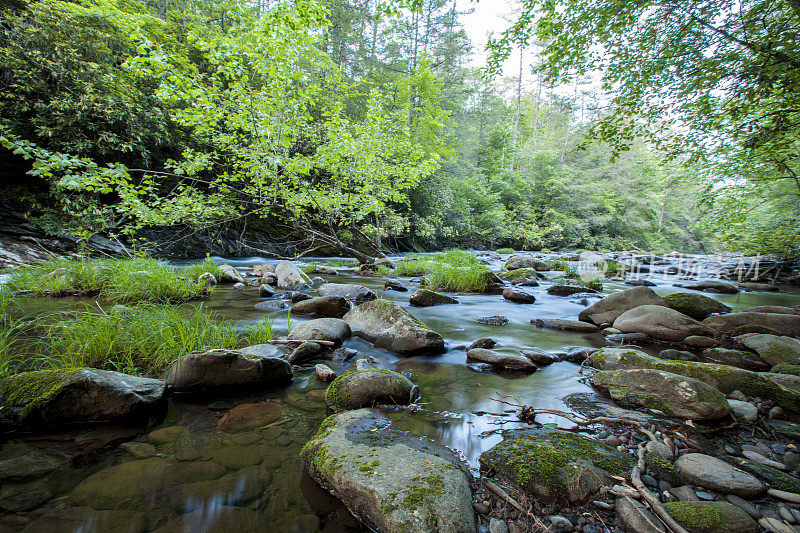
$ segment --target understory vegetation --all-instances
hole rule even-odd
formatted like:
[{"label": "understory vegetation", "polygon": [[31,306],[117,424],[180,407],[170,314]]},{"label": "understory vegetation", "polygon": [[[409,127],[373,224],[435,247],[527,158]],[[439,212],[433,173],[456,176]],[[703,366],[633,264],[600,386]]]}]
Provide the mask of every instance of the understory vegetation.
[{"label": "understory vegetation", "polygon": [[490,272],[484,263],[474,254],[468,251],[456,249],[453,249],[434,254],[419,254],[409,255],[398,263],[391,273],[396,276],[420,276],[424,278],[426,287],[432,290],[440,290],[458,292],[480,292],[485,291],[490,282]]}]

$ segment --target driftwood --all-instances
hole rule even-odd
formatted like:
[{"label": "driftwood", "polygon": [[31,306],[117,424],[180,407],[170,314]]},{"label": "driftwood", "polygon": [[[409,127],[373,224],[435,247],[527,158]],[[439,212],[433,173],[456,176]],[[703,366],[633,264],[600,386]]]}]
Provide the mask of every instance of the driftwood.
[{"label": "driftwood", "polygon": [[663,505],[647,488],[641,480],[641,474],[645,469],[645,443],[640,443],[638,447],[638,463],[632,470],[631,475],[631,479],[635,487],[641,495],[644,500],[650,505],[656,515],[663,521],[670,531],[674,533],[688,533],[688,531],[675,521],[669,514]]}]

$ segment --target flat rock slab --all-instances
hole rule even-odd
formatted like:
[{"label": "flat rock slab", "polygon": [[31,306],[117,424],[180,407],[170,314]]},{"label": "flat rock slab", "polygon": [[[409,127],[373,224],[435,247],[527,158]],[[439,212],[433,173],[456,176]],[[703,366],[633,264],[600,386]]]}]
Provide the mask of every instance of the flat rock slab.
[{"label": "flat rock slab", "polygon": [[531,323],[539,327],[586,333],[595,333],[599,331],[598,327],[592,324],[586,322],[564,319],[542,319],[540,318],[531,320]]},{"label": "flat rock slab", "polygon": [[534,372],[538,369],[534,363],[526,357],[519,355],[509,354],[497,352],[493,350],[481,348],[475,348],[467,351],[467,361],[485,363],[501,369],[530,372]]},{"label": "flat rock slab", "polygon": [[360,305],[346,314],[343,318],[350,326],[354,335],[358,336],[380,347],[401,355],[413,355],[442,353],[444,349],[444,340],[441,335],[431,330],[396,303],[389,300],[373,300]]},{"label": "flat rock slab", "polygon": [[637,287],[619,292],[607,296],[583,310],[578,315],[579,320],[593,323],[597,325],[613,323],[616,318],[625,312],[636,307],[644,305],[656,305],[667,306],[667,303],[651,289],[648,287]]},{"label": "flat rock slab", "polygon": [[767,487],[757,477],[738,469],[715,457],[698,453],[691,453],[680,456],[674,464],[682,477],[689,483],[726,494],[733,494],[746,498],[755,498],[765,493]]},{"label": "flat rock slab", "polygon": [[642,305],[627,311],[623,313],[614,320],[613,327],[625,333],[644,333],[654,338],[668,341],[677,342],[683,341],[688,336],[698,335],[713,336],[715,332],[712,328],[698,321],[671,308],[658,305]]},{"label": "flat rock slab", "polygon": [[132,417],[150,416],[164,407],[165,381],[128,375],[116,372],[86,368],[64,370],[45,370],[16,374],[0,381],[0,405],[4,406],[0,417],[3,422],[13,425],[34,426],[53,426],[78,423],[105,422]]},{"label": "flat rock slab", "polygon": [[481,455],[480,462],[483,469],[492,470],[510,482],[518,490],[535,499],[542,499],[550,503],[565,503],[576,504],[585,502],[593,496],[606,484],[614,484],[609,475],[626,476],[635,462],[633,458],[599,441],[561,430],[542,429],[513,431],[505,433],[503,441]]},{"label": "flat rock slab", "polygon": [[407,405],[416,400],[419,395],[419,387],[401,374],[389,370],[377,369],[365,369],[348,372],[336,378],[327,389],[325,396],[328,407],[335,411],[350,410],[382,404],[395,405]]},{"label": "flat rock slab", "polygon": [[205,392],[235,387],[262,386],[284,384],[292,380],[293,374],[289,363],[279,357],[264,357],[239,351],[221,349],[189,354],[172,364],[162,377],[167,385],[176,392]]},{"label": "flat rock slab", "polygon": [[698,380],[672,373],[653,369],[634,369],[630,370],[603,371],[597,372],[591,377],[593,385],[624,405],[636,405],[661,411],[670,416],[695,420],[715,420],[727,416],[730,411],[726,398],[719,390]]},{"label": "flat rock slab", "polygon": [[304,465],[310,475],[342,501],[355,517],[376,531],[402,531],[456,533],[473,533],[476,529],[469,482],[471,478],[467,468],[452,451],[425,438],[392,430],[386,417],[372,410],[362,409],[332,416],[325,420],[316,436],[300,452]]}]

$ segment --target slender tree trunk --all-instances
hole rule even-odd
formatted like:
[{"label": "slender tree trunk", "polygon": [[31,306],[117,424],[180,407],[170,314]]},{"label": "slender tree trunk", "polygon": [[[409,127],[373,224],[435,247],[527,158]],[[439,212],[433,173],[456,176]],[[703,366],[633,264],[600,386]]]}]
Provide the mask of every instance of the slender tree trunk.
[{"label": "slender tree trunk", "polygon": [[514,168],[516,155],[518,149],[519,131],[521,108],[522,81],[523,75],[524,49],[520,47],[519,74],[517,88],[516,109],[514,130],[513,143],[513,151],[511,155],[509,170],[513,172]]}]

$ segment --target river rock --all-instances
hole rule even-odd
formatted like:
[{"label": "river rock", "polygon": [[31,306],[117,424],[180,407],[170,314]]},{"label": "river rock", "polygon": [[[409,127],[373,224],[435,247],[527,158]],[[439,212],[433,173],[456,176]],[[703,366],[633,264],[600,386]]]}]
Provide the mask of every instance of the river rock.
[{"label": "river rock", "polygon": [[496,345],[496,341],[490,338],[481,338],[471,343],[466,350],[470,350],[476,348],[491,349]]},{"label": "river rock", "polygon": [[527,304],[533,303],[537,300],[533,295],[525,291],[512,287],[506,287],[502,293],[503,297],[507,300],[518,303]]},{"label": "river rock", "polygon": [[727,401],[734,417],[738,420],[753,423],[758,419],[758,408],[750,402],[732,399],[728,399]]},{"label": "river rock", "polygon": [[632,333],[625,333],[609,334],[604,337],[609,343],[624,344],[632,344],[641,345],[652,344],[655,340],[649,335],[642,332],[636,332]]},{"label": "river rock", "polygon": [[615,509],[616,515],[626,533],[667,533],[658,518],[640,504],[631,498],[627,497],[617,498],[615,505]]},{"label": "river rock", "polygon": [[536,366],[532,361],[525,357],[512,354],[500,353],[493,350],[479,348],[475,348],[467,351],[467,361],[485,363],[500,368],[508,370],[515,370],[533,372],[537,370]]},{"label": "river rock", "polygon": [[282,414],[282,407],[280,403],[276,401],[263,401],[265,402],[251,403],[238,405],[226,413],[219,421],[217,425],[218,429],[225,432],[232,432],[244,429],[260,427],[271,423],[281,418]]},{"label": "river rock", "polygon": [[204,392],[244,386],[264,386],[282,384],[291,381],[293,374],[290,365],[285,361],[277,357],[263,357],[233,350],[218,349],[188,354],[171,365],[162,377],[171,390],[178,392]]},{"label": "river rock", "polygon": [[713,298],[701,294],[680,292],[666,295],[664,299],[669,307],[688,316],[697,320],[702,320],[713,314],[730,312],[731,308]]},{"label": "river rock", "polygon": [[599,331],[598,327],[590,323],[565,319],[532,319],[531,323],[539,327],[579,332],[584,333],[595,333]]},{"label": "river rock", "polygon": [[757,306],[746,308],[743,312],[771,313],[782,314],[787,314],[800,315],[800,307],[796,307],[778,306],[770,305],[768,306]]},{"label": "river rock", "polygon": [[394,290],[400,292],[407,292],[409,288],[398,279],[391,278],[386,280],[384,286],[384,290]]},{"label": "river rock", "polygon": [[335,372],[326,365],[322,364],[316,364],[315,367],[315,373],[318,379],[325,382],[334,380],[337,376],[336,372]]},{"label": "river rock", "polygon": [[684,361],[697,361],[699,360],[698,356],[691,352],[673,349],[666,349],[659,352],[658,357],[664,359]]},{"label": "river rock", "polygon": [[208,272],[202,272],[198,277],[198,281],[204,282],[209,285],[217,285],[218,282],[216,278],[212,273]]},{"label": "river rock", "polygon": [[614,320],[613,327],[625,333],[641,332],[658,339],[674,342],[679,342],[691,335],[714,335],[714,330],[700,322],[668,307],[657,305],[643,305],[627,311],[623,313]]},{"label": "river rock", "polygon": [[292,327],[291,331],[287,336],[287,340],[320,340],[333,342],[335,347],[341,346],[344,341],[351,336],[351,329],[348,323],[341,319],[337,318],[319,318],[300,323]]},{"label": "river rock", "polygon": [[255,276],[260,278],[268,274],[274,273],[275,267],[269,264],[256,264],[251,267],[252,272]]},{"label": "river rock", "polygon": [[326,296],[339,297],[354,301],[357,304],[377,299],[376,294],[371,290],[361,285],[353,284],[329,283],[325,283],[318,288],[318,292],[319,296],[326,297]]},{"label": "river rock", "polygon": [[580,293],[596,293],[596,290],[577,285],[567,284],[555,284],[548,287],[547,292],[548,294],[558,296],[569,296]]},{"label": "river rock", "polygon": [[257,310],[271,312],[286,308],[286,304],[280,300],[276,299],[267,299],[269,300],[261,301],[254,305],[254,308]]},{"label": "river rock", "polygon": [[43,476],[51,472],[57,468],[62,464],[63,460],[56,456],[38,449],[34,449],[17,457],[0,460],[0,478],[3,482],[12,481],[23,481],[29,479]]},{"label": "river rock", "polygon": [[599,441],[569,432],[551,429],[519,430],[506,432],[503,441],[481,455],[480,462],[483,470],[493,470],[517,489],[532,498],[556,504],[579,504],[587,501],[606,484],[613,484],[612,476],[626,476],[635,462],[633,458]]},{"label": "river rock", "polygon": [[292,309],[292,313],[296,315],[307,315],[313,317],[318,317],[341,318],[349,311],[350,306],[347,300],[343,297],[331,296],[323,296],[300,301],[293,305]]},{"label": "river rock", "polygon": [[753,475],[738,469],[715,457],[699,453],[689,453],[681,456],[676,460],[675,465],[682,477],[689,483],[725,494],[733,494],[746,498],[755,498],[761,496],[766,490],[766,486]]},{"label": "river rock", "polygon": [[735,286],[729,283],[713,280],[707,280],[685,285],[683,285],[683,288],[700,291],[722,294],[735,294],[739,292],[739,289]]},{"label": "river rock", "polygon": [[667,306],[666,302],[651,289],[648,287],[637,287],[612,294],[607,296],[583,310],[578,315],[579,320],[596,324],[597,325],[613,323],[615,319],[625,312],[640,306],[647,305],[652,305]]},{"label": "river rock", "polygon": [[271,286],[270,286],[266,284],[261,284],[259,287],[259,296],[263,298],[269,298],[273,296],[274,295],[274,291]]},{"label": "river rock", "polygon": [[795,365],[800,364],[800,341],[789,337],[766,334],[749,334],[736,337],[743,345],[757,353],[763,360],[772,365],[783,363],[793,364]]},{"label": "river rock", "polygon": [[354,335],[361,337],[377,346],[401,355],[414,355],[430,353],[442,353],[444,349],[444,340],[440,335],[428,328],[396,303],[389,300],[374,300],[360,305],[346,314],[343,318],[350,326]]},{"label": "river rock", "polygon": [[592,377],[592,384],[616,401],[626,405],[635,405],[662,411],[667,415],[685,419],[702,420],[715,420],[728,416],[729,408],[725,396],[718,390],[698,380],[664,371],[649,369],[635,369],[631,370],[602,371],[596,372]]},{"label": "river rock", "polygon": [[769,283],[743,282],[738,285],[739,289],[747,291],[770,292],[779,292],[779,287]]},{"label": "river rock", "polygon": [[448,304],[457,304],[458,300],[449,296],[426,289],[418,289],[410,296],[409,301],[410,305],[420,307],[427,307]]},{"label": "river rock", "polygon": [[684,340],[684,345],[695,348],[704,349],[716,346],[719,342],[717,340],[711,337],[702,336],[694,335],[689,335]]},{"label": "river rock", "polygon": [[322,346],[314,342],[304,342],[293,350],[287,359],[290,364],[294,365],[298,365],[310,360],[318,358],[322,354],[323,350]]},{"label": "river rock", "polygon": [[280,261],[275,268],[275,274],[277,278],[277,287],[283,289],[294,289],[306,284],[310,284],[310,279],[294,262],[286,261]]},{"label": "river rock", "polygon": [[391,429],[389,419],[367,408],[338,414],[326,419],[316,436],[302,449],[301,457],[307,472],[340,499],[353,515],[374,531],[408,531],[438,533],[474,533],[476,529],[470,488],[471,474],[454,452],[427,439]]},{"label": "river rock", "polygon": [[325,397],[328,407],[335,411],[350,410],[382,404],[395,405],[407,405],[414,402],[419,395],[419,387],[403,375],[393,371],[373,368],[348,372],[336,378],[327,389]]},{"label": "river rock", "polygon": [[729,334],[734,331],[737,327],[745,325],[752,326],[763,326],[776,330],[782,335],[793,337],[800,336],[800,315],[772,313],[744,312],[739,313],[732,313],[712,316],[704,320],[703,323],[723,334]]},{"label": "river rock", "polygon": [[220,283],[244,283],[245,281],[244,276],[240,273],[233,266],[226,264],[218,266],[217,271],[218,274],[217,279]]},{"label": "river rock", "polygon": [[508,258],[505,264],[505,270],[513,270],[523,268],[530,268],[539,271],[548,271],[549,268],[545,262],[529,254],[515,254]]},{"label": "river rock", "polygon": [[777,384],[763,374],[721,364],[683,361],[672,361],[656,358],[638,350],[626,348],[603,348],[593,353],[590,358],[591,365],[602,370],[652,368],[695,378],[708,384],[727,394],[738,390],[752,397],[770,398],[785,409],[800,413],[800,396],[799,392]]},{"label": "river rock", "polygon": [[249,355],[264,358],[278,358],[283,356],[284,352],[278,347],[272,344],[266,343],[262,344],[258,344],[252,345],[238,349],[237,351]]},{"label": "river rock", "polygon": [[668,502],[663,505],[670,516],[690,533],[757,533],[759,529],[757,524],[745,511],[730,503],[718,501],[697,502],[691,501],[681,501],[679,502]]},{"label": "river rock", "polygon": [[769,369],[770,365],[756,355],[750,352],[739,350],[716,347],[703,350],[702,355],[711,362],[733,366],[753,371],[765,371]]},{"label": "river rock", "polygon": [[86,368],[32,371],[13,375],[0,381],[0,421],[7,424],[39,427],[80,423],[96,423],[113,421],[130,417],[149,416],[161,410],[164,406],[165,383],[160,380],[128,375],[111,371]]}]

